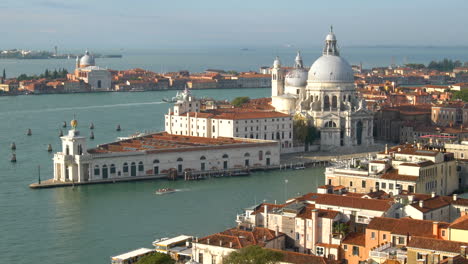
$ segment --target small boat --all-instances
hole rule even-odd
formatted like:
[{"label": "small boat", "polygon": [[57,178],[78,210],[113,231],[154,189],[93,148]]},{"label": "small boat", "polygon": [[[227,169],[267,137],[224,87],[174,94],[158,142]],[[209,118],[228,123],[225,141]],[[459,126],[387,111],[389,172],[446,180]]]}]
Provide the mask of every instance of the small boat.
[{"label": "small boat", "polygon": [[116,131],[121,131],[121,128],[119,123],[116,128]]},{"label": "small boat", "polygon": [[303,170],[307,167],[303,166],[298,166],[294,167],[294,170]]},{"label": "small boat", "polygon": [[237,171],[239,172],[234,172],[230,175],[233,176],[248,176],[251,174],[247,171]]},{"label": "small boat", "polygon": [[162,188],[164,189],[160,189],[156,190],[155,194],[161,195],[166,194],[172,193],[176,192],[176,190],[171,188]]}]

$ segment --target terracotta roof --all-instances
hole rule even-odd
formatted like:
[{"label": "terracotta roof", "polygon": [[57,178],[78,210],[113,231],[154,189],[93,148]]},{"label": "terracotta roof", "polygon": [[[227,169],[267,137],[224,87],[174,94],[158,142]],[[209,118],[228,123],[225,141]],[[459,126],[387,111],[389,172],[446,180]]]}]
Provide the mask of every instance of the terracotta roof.
[{"label": "terracotta roof", "polygon": [[[215,246],[227,247],[231,248],[238,249],[248,246],[254,245],[265,246],[267,242],[284,235],[284,234],[279,232],[277,237],[275,231],[265,228],[257,227],[251,231],[242,230],[237,228],[233,228],[199,239],[197,243],[203,244],[207,244]],[[232,247],[230,246],[232,241]]]},{"label": "terracotta roof", "polygon": [[[467,261],[466,257],[462,257],[461,255],[458,255],[452,258],[452,262],[450,263],[455,264],[466,264],[468,263],[468,259]],[[441,264],[448,263],[450,258],[447,258],[440,261]]]},{"label": "terracotta roof", "polygon": [[345,244],[356,245],[360,246],[365,247],[365,233],[358,233],[352,232],[348,234],[347,235],[343,240],[342,243]]},{"label": "terracotta roof", "polygon": [[392,206],[393,202],[384,200],[378,200],[370,199],[355,197],[338,195],[330,194],[323,194],[315,200],[316,205],[317,204],[329,205],[336,206],[347,207],[352,208],[356,208],[368,210],[381,211],[386,211]]},{"label": "terracotta roof", "polygon": [[[434,237],[433,233],[434,223],[433,221],[425,220],[420,220],[408,218],[402,218],[398,219],[383,217],[374,217],[370,222],[367,227],[368,230],[378,230],[391,232],[392,234],[403,235],[419,236],[426,237]],[[448,223],[444,222],[437,223],[439,228],[443,228],[447,227]]]},{"label": "terracotta roof", "polygon": [[408,248],[425,249],[432,250],[449,252],[454,253],[456,254],[460,252],[460,247],[463,246],[468,246],[468,243],[454,241],[438,239],[423,237],[417,236],[413,236],[410,241],[409,241],[407,246]]},{"label": "terracotta roof", "polygon": [[152,153],[163,152],[203,150],[209,148],[211,149],[216,148],[225,148],[238,147],[241,145],[245,147],[263,143],[248,140],[244,140],[232,138],[212,138],[177,135],[169,134],[165,132],[161,132],[129,139],[100,145],[96,148],[87,150],[91,154],[107,153],[128,152],[143,152]]},{"label": "terracotta roof", "polygon": [[427,160],[425,161],[411,163],[407,162],[400,164],[400,166],[408,166],[421,167],[425,167],[430,166],[436,164],[432,161]]},{"label": "terracotta roof", "polygon": [[403,175],[399,174],[397,169],[392,169],[394,170],[389,170],[389,171],[381,175],[380,178],[383,179],[395,180],[402,181],[410,181],[415,182],[413,181],[418,181],[419,177],[417,176]]},{"label": "terracotta roof", "polygon": [[450,202],[446,201],[447,200],[440,196],[436,196],[426,199],[422,200],[423,202],[423,207],[419,207],[419,202],[412,203],[411,206],[420,211],[424,213],[450,205]]},{"label": "terracotta roof", "polygon": [[455,229],[468,230],[468,215],[465,215],[458,218],[449,225],[449,227]]}]

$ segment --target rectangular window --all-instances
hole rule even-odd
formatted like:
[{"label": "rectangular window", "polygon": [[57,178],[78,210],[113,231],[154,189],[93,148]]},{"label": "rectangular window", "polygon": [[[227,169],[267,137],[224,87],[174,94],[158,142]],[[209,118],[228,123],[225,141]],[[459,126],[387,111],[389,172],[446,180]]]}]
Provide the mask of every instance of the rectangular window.
[{"label": "rectangular window", "polygon": [[371,239],[375,239],[375,232],[371,232]]},{"label": "rectangular window", "polygon": [[394,184],[393,183],[389,183],[389,189],[393,190],[394,186]]},{"label": "rectangular window", "polygon": [[386,234],[383,234],[382,239],[385,240],[386,240]]},{"label": "rectangular window", "polygon": [[344,251],[347,251],[348,247],[349,246],[345,245],[343,247]]},{"label": "rectangular window", "polygon": [[353,246],[353,248],[352,252],[353,256],[359,256],[359,247],[357,246]]},{"label": "rectangular window", "polygon": [[362,188],[366,188],[366,181],[364,180],[362,180]]},{"label": "rectangular window", "polygon": [[381,188],[384,189],[386,188],[386,183],[384,182],[381,183]]}]

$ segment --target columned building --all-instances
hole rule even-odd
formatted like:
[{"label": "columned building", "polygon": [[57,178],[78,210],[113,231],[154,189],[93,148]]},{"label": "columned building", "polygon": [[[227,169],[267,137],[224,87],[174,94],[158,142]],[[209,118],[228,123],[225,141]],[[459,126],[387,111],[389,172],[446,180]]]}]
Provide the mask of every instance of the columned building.
[{"label": "columned building", "polygon": [[373,114],[365,108],[364,100],[358,97],[355,87],[353,70],[347,61],[341,57],[338,49],[336,37],[332,29],[326,37],[322,56],[314,62],[307,73],[302,64],[302,59],[299,53],[296,58],[294,68],[287,72],[282,70],[279,58],[275,59],[272,71],[272,103],[276,110],[284,113],[301,115],[320,131],[321,141],[320,145],[322,150],[332,149],[340,147],[369,146],[373,144]]}]

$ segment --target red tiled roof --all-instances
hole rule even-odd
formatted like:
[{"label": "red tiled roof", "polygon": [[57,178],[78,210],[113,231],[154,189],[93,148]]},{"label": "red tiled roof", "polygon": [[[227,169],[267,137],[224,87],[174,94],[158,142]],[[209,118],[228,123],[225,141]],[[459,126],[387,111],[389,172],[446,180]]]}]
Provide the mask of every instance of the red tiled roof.
[{"label": "red tiled roof", "polygon": [[[370,222],[367,227],[368,230],[378,230],[391,232],[392,234],[405,235],[417,236],[428,237],[434,237],[433,233],[434,223],[433,221],[425,220],[420,220],[408,218],[402,218],[398,219],[383,217],[374,217]],[[438,224],[439,228],[443,228],[447,227],[448,223],[444,222],[439,222]]]},{"label": "red tiled roof", "polygon": [[386,211],[392,206],[393,202],[385,200],[378,200],[370,199],[355,197],[338,195],[330,194],[321,194],[315,201],[316,204],[330,205],[335,206],[347,207],[352,208],[356,208],[368,210],[381,211]]},{"label": "red tiled roof", "polygon": [[379,178],[384,179],[394,180],[403,181],[411,181],[413,182],[418,180],[420,178],[417,176],[403,175],[399,174],[397,169],[392,169],[380,176],[382,177]]},{"label": "red tiled roof", "polygon": [[342,242],[344,244],[356,245],[360,246],[365,247],[365,234],[363,233],[358,233],[352,232],[348,234],[345,237]]},{"label": "red tiled roof", "polygon": [[463,246],[468,246],[468,243],[454,241],[438,239],[424,237],[416,236],[412,236],[411,239],[408,243],[407,247],[410,248],[422,249],[431,250],[442,251],[454,253],[456,254],[460,252],[460,247]]},{"label": "red tiled roof", "polygon": [[468,215],[465,215],[458,218],[450,224],[449,228],[457,229],[468,230]]},{"label": "red tiled roof", "polygon": [[284,236],[284,234],[280,232],[276,235],[275,231],[265,228],[257,227],[251,231],[242,230],[237,228],[233,228],[211,235],[205,237],[198,240],[198,243],[203,244],[207,244],[215,246],[227,247],[231,248],[238,249],[248,246],[254,245],[265,246],[267,242],[277,238],[277,237]]}]

